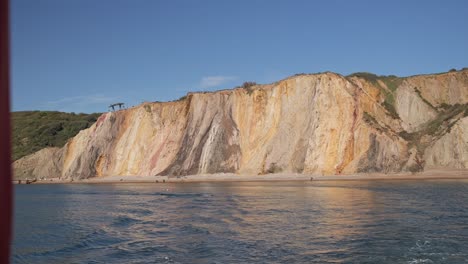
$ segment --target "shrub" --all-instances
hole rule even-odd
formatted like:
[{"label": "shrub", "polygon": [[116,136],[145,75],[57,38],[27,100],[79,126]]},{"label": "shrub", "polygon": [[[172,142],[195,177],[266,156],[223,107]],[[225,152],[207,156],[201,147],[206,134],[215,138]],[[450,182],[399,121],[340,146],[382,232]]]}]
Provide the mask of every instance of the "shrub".
[{"label": "shrub", "polygon": [[400,118],[394,106],[389,100],[385,100],[383,103],[383,106],[388,112],[393,119],[400,119]]},{"label": "shrub", "polygon": [[280,167],[275,163],[271,163],[267,171],[267,173],[277,173],[282,172],[282,168]]},{"label": "shrub", "polygon": [[451,108],[451,105],[450,105],[446,103],[442,103],[439,105],[439,109],[440,108],[444,110],[447,110]]},{"label": "shrub", "polygon": [[370,73],[366,72],[359,72],[351,74],[347,77],[357,77],[362,78],[373,83],[377,83],[377,82],[379,78],[380,77],[375,74]]},{"label": "shrub", "polygon": [[75,136],[81,130],[90,127],[97,119],[101,115],[100,113],[88,114],[82,114],[78,115],[69,113],[50,111],[23,111],[21,112],[14,112],[11,114],[13,126],[12,134],[13,148],[12,159],[16,160],[48,146],[58,147],[62,147],[70,138]]},{"label": "shrub", "polygon": [[244,82],[241,87],[245,89],[247,89],[256,85],[258,84],[256,82],[252,82],[248,81],[250,82]]},{"label": "shrub", "polygon": [[242,88],[246,90],[249,95],[253,92],[253,91],[252,87],[258,84],[255,82],[244,82],[241,87]]}]

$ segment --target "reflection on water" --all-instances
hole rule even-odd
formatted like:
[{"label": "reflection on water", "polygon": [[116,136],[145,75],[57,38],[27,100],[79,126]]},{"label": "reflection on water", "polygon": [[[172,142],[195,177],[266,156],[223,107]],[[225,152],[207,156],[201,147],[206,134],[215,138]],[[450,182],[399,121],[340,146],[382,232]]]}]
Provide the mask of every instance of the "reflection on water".
[{"label": "reflection on water", "polygon": [[154,184],[80,185],[16,185],[15,233],[13,263],[265,263],[468,263],[468,249],[464,243],[468,235],[468,181],[438,181],[338,182],[283,182]]}]

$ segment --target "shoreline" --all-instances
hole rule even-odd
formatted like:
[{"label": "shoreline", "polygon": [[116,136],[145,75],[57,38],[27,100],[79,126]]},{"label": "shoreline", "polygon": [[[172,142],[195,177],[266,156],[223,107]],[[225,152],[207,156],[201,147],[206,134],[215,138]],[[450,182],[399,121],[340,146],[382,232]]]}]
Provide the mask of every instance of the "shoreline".
[{"label": "shoreline", "polygon": [[[415,174],[407,173],[384,174],[380,173],[352,174],[346,175],[330,175],[326,176],[318,175],[298,174],[288,173],[257,175],[244,175],[228,173],[209,174],[193,175],[176,177],[160,176],[116,176],[96,177],[88,179],[69,181],[71,180],[61,180],[58,178],[50,178],[30,183],[31,184],[106,184],[129,183],[154,183],[158,184],[171,183],[190,183],[213,182],[251,182],[304,181],[375,181],[398,180],[457,180],[464,179],[468,180],[468,170],[431,170]],[[17,181],[13,181],[14,184],[24,184]]]}]

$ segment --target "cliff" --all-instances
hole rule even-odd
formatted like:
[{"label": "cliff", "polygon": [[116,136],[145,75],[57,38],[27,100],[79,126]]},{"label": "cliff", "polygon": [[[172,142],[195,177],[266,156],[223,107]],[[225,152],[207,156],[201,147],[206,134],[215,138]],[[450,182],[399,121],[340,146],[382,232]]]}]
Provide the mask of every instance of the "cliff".
[{"label": "cliff", "polygon": [[354,74],[346,77],[333,73],[308,74],[298,75],[267,85],[259,85],[207,93],[189,93],[183,100],[163,103],[146,103],[130,109],[102,114],[90,128],[81,131],[62,148],[50,148],[20,159],[13,164],[17,178],[58,177],[74,179],[115,175],[167,175],[172,176],[226,172],[241,174],[296,173],[323,175],[382,172],[391,173],[406,171],[414,172],[434,168],[468,169],[468,70],[454,72],[399,78],[395,76],[378,76],[366,73]]}]

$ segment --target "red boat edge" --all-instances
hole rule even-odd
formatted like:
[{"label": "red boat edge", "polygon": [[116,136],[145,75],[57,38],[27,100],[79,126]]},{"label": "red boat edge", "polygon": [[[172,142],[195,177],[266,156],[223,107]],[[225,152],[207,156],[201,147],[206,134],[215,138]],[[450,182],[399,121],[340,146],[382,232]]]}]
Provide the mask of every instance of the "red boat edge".
[{"label": "red boat edge", "polygon": [[12,223],[12,181],[11,158],[11,134],[10,111],[10,46],[9,7],[9,0],[0,0],[0,77],[0,164],[0,210],[1,214],[0,221],[0,263],[9,263],[11,243],[12,231],[11,227]]}]

